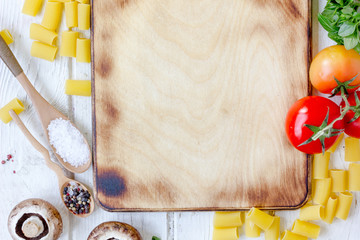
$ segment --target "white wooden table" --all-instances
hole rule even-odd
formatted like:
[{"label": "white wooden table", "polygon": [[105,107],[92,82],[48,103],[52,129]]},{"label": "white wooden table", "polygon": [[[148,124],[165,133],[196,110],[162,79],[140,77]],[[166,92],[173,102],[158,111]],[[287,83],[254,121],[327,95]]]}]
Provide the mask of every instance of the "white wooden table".
[{"label": "white wooden table", "polygon": [[[154,234],[164,240],[210,240],[212,235],[212,220],[213,212],[195,212],[125,213],[109,213],[97,206],[94,213],[90,217],[83,219],[72,216],[63,206],[58,192],[56,175],[47,168],[41,155],[28,142],[15,124],[11,123],[7,125],[0,123],[0,160],[5,159],[7,154],[14,154],[14,162],[8,162],[4,165],[0,164],[0,240],[12,239],[7,230],[7,218],[12,208],[19,202],[28,198],[42,198],[53,204],[60,212],[63,219],[64,229],[61,239],[70,239],[81,240],[85,239],[94,227],[103,222],[112,220],[125,222],[131,224],[139,230],[145,240],[149,240]],[[87,97],[68,96],[64,94],[65,79],[91,79],[90,64],[78,63],[73,59],[58,56],[53,63],[30,57],[30,47],[32,42],[29,38],[29,29],[30,23],[41,23],[43,12],[36,17],[31,17],[20,13],[24,0],[0,0],[0,29],[9,29],[16,41],[10,46],[28,77],[38,91],[53,105],[62,112],[69,116],[91,142],[91,99]],[[38,118],[29,98],[16,80],[2,62],[0,62],[0,107],[17,96],[26,106],[26,111],[22,113],[21,117],[25,124],[40,142],[49,148],[45,141],[45,137]],[[360,213],[358,203],[360,194],[356,192],[350,215],[347,221],[336,219],[332,225],[318,222],[321,226],[321,233],[319,239],[359,239],[358,232],[360,224]],[[334,44],[327,37],[326,33],[319,25],[316,19],[317,12],[324,7],[326,0],[313,0],[313,55],[325,47]],[[290,229],[293,222],[299,215],[299,210],[277,212],[276,214],[281,216],[281,230]],[[344,142],[331,158],[330,168],[347,169],[348,165],[344,161]],[[89,169],[86,173],[74,175],[75,179],[92,187],[92,169]],[[90,37],[89,31],[81,31],[82,37]],[[65,30],[65,25],[63,20],[60,30]],[[243,233],[239,239],[246,239]]]}]

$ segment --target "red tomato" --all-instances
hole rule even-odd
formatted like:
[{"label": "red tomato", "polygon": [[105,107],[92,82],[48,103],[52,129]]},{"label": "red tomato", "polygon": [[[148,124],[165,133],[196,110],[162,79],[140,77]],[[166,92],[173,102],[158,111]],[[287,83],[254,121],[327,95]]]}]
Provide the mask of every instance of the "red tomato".
[{"label": "red tomato", "polygon": [[[360,84],[360,56],[354,49],[346,50],[344,46],[340,45],[335,45],[324,49],[317,54],[313,60],[310,66],[310,72],[309,74],[312,85],[318,90],[323,93],[330,94],[337,84],[333,77],[335,77],[341,82],[347,81],[358,75],[356,79],[349,86]],[[348,92],[354,92],[356,88],[352,89],[349,89]]]},{"label": "red tomato", "polygon": [[[308,96],[299,100],[293,104],[287,114],[285,126],[287,136],[292,145],[297,149],[308,154],[322,153],[322,145],[319,139],[316,140],[304,145],[300,146],[299,145],[305,142],[315,134],[307,126],[303,125],[306,124],[318,127],[323,123],[326,116],[329,110],[328,125],[340,115],[340,107],[329,99],[319,96]],[[326,150],[334,144],[338,136],[334,136],[328,137],[324,140]],[[344,122],[340,120],[335,123],[333,127],[337,129],[344,129]]]},{"label": "red tomato", "polygon": [[[344,118],[345,128],[345,133],[351,137],[360,138],[360,118],[359,118],[354,121],[350,123],[349,123],[353,118],[355,114],[352,110],[349,110],[346,114]],[[354,93],[352,94],[350,94],[348,98],[347,98],[350,105],[351,106],[356,106],[355,97]],[[341,107],[345,107],[345,104],[344,99],[341,103]],[[356,92],[356,93],[360,100],[360,92]]]}]

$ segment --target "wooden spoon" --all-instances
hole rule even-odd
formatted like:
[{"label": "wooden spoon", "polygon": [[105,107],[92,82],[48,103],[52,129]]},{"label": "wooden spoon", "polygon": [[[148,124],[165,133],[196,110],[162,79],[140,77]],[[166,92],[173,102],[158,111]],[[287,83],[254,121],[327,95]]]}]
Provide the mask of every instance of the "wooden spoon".
[{"label": "wooden spoon", "polygon": [[[66,162],[56,153],[56,149],[50,144],[48,132],[47,128],[51,121],[57,118],[61,118],[65,120],[69,120],[68,118],[57,110],[44,99],[36,90],[26,76],[23,71],[17,60],[10,49],[1,36],[0,37],[0,57],[20,83],[25,90],[29,96],[37,112],[40,119],[41,123],[50,146],[54,152],[56,157],[59,161],[65,168],[71,172],[77,173],[81,173],[85,171],[90,167],[92,158],[90,148],[87,140],[83,137],[85,143],[86,143],[89,150],[89,158],[87,163],[83,165],[76,167],[73,166],[67,162]],[[76,129],[76,127],[72,122],[72,124]]]},{"label": "wooden spoon", "polygon": [[[66,208],[74,215],[78,217],[87,217],[93,212],[94,208],[94,200],[88,188],[79,182],[75,180],[66,177],[63,172],[60,166],[59,166],[50,159],[50,156],[48,150],[43,146],[34,138],[17,114],[12,110],[10,110],[9,113],[14,121],[36,150],[37,150],[42,154],[45,159],[46,165],[55,172],[58,178],[59,189],[61,198]],[[82,188],[82,189],[87,190],[90,194],[90,206],[89,213],[85,214],[76,214],[69,210],[64,201],[63,194],[64,189],[68,184],[69,183],[79,184]]]}]

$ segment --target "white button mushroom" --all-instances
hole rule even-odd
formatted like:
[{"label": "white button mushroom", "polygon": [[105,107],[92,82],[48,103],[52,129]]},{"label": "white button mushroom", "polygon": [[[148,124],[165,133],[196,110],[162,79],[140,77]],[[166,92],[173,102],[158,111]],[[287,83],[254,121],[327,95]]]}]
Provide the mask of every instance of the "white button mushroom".
[{"label": "white button mushroom", "polygon": [[104,222],[96,227],[90,234],[88,238],[88,240],[107,240],[111,239],[118,240],[142,240],[142,238],[138,231],[135,228],[128,224],[119,222]]}]

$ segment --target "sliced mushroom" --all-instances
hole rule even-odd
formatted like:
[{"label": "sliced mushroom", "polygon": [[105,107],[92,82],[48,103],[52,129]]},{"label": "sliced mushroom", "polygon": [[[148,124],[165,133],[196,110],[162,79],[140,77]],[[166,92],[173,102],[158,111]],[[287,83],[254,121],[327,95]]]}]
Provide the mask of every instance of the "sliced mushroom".
[{"label": "sliced mushroom", "polygon": [[61,216],[55,207],[48,202],[44,200],[40,199],[30,199],[23,201],[16,205],[11,212],[8,219],[8,229],[10,234],[14,240],[54,240],[58,239],[62,232],[63,228],[62,220]]},{"label": "sliced mushroom", "polygon": [[96,227],[90,234],[88,238],[88,240],[142,240],[142,238],[138,231],[135,228],[128,224],[119,222],[104,222]]}]

